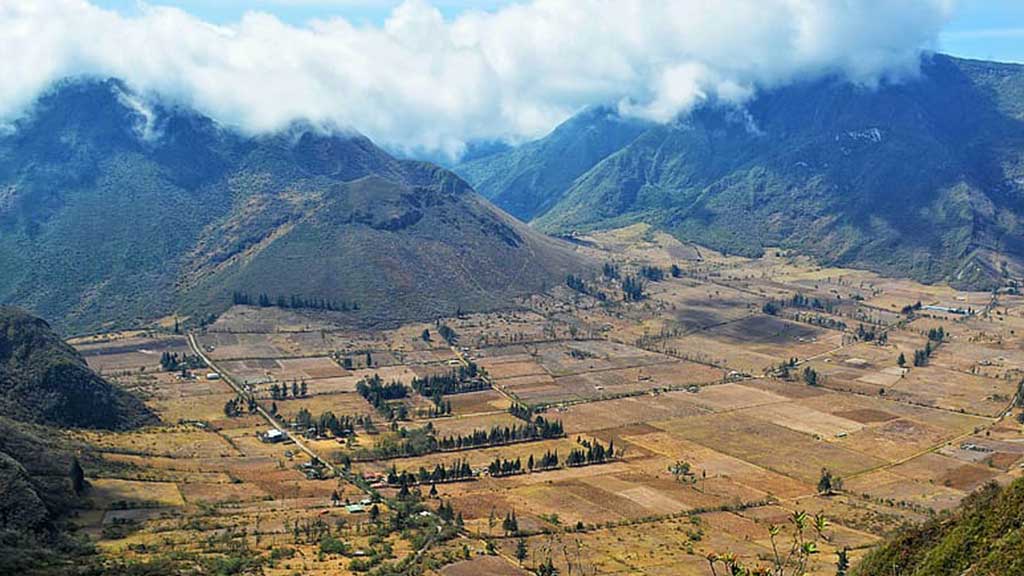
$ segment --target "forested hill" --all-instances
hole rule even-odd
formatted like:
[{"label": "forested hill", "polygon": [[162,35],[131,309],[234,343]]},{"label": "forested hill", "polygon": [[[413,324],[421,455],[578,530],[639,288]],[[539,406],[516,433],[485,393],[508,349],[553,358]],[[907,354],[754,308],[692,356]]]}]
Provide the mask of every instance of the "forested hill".
[{"label": "forested hill", "polygon": [[364,137],[297,125],[279,133],[251,136],[237,132],[191,110],[141,97],[116,80],[67,80],[52,90],[0,137],[0,303],[19,305],[75,332],[136,324],[171,313],[197,317],[226,310],[238,292],[347,310],[356,321],[398,320],[509,306],[515,296],[542,290],[584,265],[570,244],[545,237],[495,208],[455,175],[431,164],[394,159]]},{"label": "forested hill", "polygon": [[[989,288],[1004,283],[1005,276],[1024,277],[1024,66],[929,55],[924,58],[920,77],[874,87],[858,86],[833,78],[810,80],[766,91],[741,108],[711,102],[671,123],[649,126],[638,135],[624,134],[620,124],[586,111],[543,140],[470,162],[456,169],[507,210],[532,218],[537,229],[564,234],[646,221],[683,238],[731,253],[754,256],[773,245],[797,249],[830,264],[862,267],[926,281],[947,280],[959,286]],[[593,164],[580,168],[577,154],[555,175],[544,150],[577,140],[603,143],[602,153],[589,156]]]}]

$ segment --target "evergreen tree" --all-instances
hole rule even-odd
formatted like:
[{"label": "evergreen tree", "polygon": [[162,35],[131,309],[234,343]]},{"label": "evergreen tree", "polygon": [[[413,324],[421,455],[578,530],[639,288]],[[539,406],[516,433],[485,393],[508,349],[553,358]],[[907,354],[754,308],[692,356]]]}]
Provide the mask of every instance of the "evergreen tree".
[{"label": "evergreen tree", "polygon": [[519,538],[517,542],[517,548],[516,546],[515,556],[521,565],[528,556],[528,552],[527,543],[525,538]]},{"label": "evergreen tree", "polygon": [[76,456],[72,461],[72,462],[69,472],[72,488],[76,495],[81,495],[84,491],[86,487],[86,484],[84,472]]}]

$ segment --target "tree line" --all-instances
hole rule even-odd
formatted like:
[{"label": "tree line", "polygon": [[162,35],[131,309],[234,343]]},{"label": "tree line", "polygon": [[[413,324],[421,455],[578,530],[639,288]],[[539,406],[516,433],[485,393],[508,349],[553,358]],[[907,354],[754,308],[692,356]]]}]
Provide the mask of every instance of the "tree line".
[{"label": "tree line", "polygon": [[398,472],[393,464],[386,477],[387,484],[391,486],[410,486],[420,484],[434,484],[459,481],[474,478],[473,471],[467,460],[461,460],[448,465],[442,463],[436,464],[432,471],[421,466],[416,474],[406,471]]},{"label": "tree line", "polygon": [[330,300],[324,298],[308,297],[293,294],[289,298],[282,295],[271,298],[267,293],[259,293],[255,299],[245,291],[235,291],[232,298],[235,305],[240,305],[300,309],[311,309],[346,312],[360,310],[357,302],[350,302]]},{"label": "tree line", "polygon": [[501,445],[534,440],[559,438],[564,436],[564,430],[560,420],[548,420],[538,415],[533,422],[518,425],[506,426],[494,426],[489,431],[475,430],[471,433],[462,435],[446,436],[437,441],[439,449],[443,451]]},{"label": "tree line", "polygon": [[[274,400],[284,400],[288,398],[289,391],[289,387],[287,383],[273,383],[270,388],[271,398]],[[308,386],[306,381],[293,381],[290,387],[292,398],[299,398],[308,396]]]}]

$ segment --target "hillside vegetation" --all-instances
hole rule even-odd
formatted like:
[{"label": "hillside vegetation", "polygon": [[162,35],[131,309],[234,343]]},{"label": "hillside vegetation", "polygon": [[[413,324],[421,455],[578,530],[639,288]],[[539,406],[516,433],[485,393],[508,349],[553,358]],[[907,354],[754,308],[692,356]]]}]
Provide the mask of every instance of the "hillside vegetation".
[{"label": "hillside vegetation", "polygon": [[76,458],[91,459],[88,449],[69,439],[59,428],[73,427],[120,430],[156,422],[156,418],[139,400],[106,381],[89,369],[79,354],[56,335],[45,321],[14,308],[0,307],[0,566],[10,574],[29,569],[50,573],[63,573],[71,568],[72,556],[90,551],[64,530],[65,515],[77,504],[86,487],[85,481],[76,487],[72,470],[79,465]]},{"label": "hillside vegetation", "polygon": [[90,369],[80,355],[53,332],[45,321],[14,308],[0,307],[0,415],[19,421],[56,426],[107,429],[126,429],[152,421],[154,417],[140,400],[107,382]]},{"label": "hillside vegetation", "polygon": [[1019,479],[1004,489],[992,483],[967,498],[953,515],[935,519],[921,526],[902,532],[869,554],[854,570],[854,576],[892,575],[897,576],[927,576],[943,574],[979,576],[1005,576],[1024,573],[1024,479]]},{"label": "hillside vegetation", "polygon": [[541,290],[582,265],[572,246],[543,236],[496,209],[453,174],[428,163],[396,160],[362,136],[327,133],[302,124],[280,133],[253,137],[242,135],[186,108],[145,103],[118,81],[68,80],[46,95],[0,139],[0,302],[19,305],[76,332],[134,324],[172,313],[199,318],[231,307],[235,292],[328,304],[351,308],[346,317],[358,322],[433,317],[439,314],[509,306],[516,296]]},{"label": "hillside vegetation", "polygon": [[[583,171],[576,166],[538,187],[533,175],[546,169],[542,155],[523,161],[528,152],[568,138],[566,131],[613,146],[621,140],[606,120],[574,119],[543,141],[469,163],[458,170],[503,207],[531,217],[540,230],[567,234],[646,221],[678,236],[733,254],[758,256],[768,247],[794,248],[833,265],[860,267],[930,282],[948,280],[959,286],[987,288],[1002,284],[1007,276],[1021,277],[1024,254],[1024,72],[1023,66],[962,60],[935,54],[924,59],[921,77],[873,88],[853,85],[833,78],[802,82],[765,92],[741,108],[711,102],[669,124],[651,126]],[[492,187],[496,173],[501,173],[500,186]]]}]

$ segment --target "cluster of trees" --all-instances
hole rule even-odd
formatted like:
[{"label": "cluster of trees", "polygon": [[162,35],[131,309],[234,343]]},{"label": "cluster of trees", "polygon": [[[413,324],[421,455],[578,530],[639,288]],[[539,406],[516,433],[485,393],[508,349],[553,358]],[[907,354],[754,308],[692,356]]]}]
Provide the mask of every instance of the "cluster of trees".
[{"label": "cluster of trees", "polygon": [[444,400],[443,396],[439,391],[431,397],[431,401],[433,402],[434,406],[430,411],[429,417],[434,418],[452,415],[452,406],[451,401]]},{"label": "cluster of trees", "polygon": [[197,355],[193,355],[165,352],[161,356],[160,363],[162,370],[169,372],[188,369],[200,369],[206,367],[206,363]]},{"label": "cluster of trees", "polygon": [[670,268],[670,273],[673,278],[680,278],[682,275],[682,270],[677,264],[672,264]]},{"label": "cluster of trees", "polygon": [[546,451],[539,460],[535,460],[532,454],[530,456],[527,463],[527,467],[529,471],[540,471],[552,469],[558,467],[560,462],[557,450],[553,451]]},{"label": "cluster of trees", "polygon": [[330,411],[323,412],[319,417],[314,418],[306,408],[299,410],[293,422],[301,430],[314,429],[316,436],[325,436],[329,432],[334,438],[341,438],[355,434],[356,425],[365,427],[373,425],[368,415],[351,416],[345,415],[339,417]]},{"label": "cluster of trees", "polygon": [[593,297],[600,301],[604,301],[607,299],[607,295],[599,290],[588,285],[581,277],[572,274],[568,274],[566,281],[566,285],[573,290],[582,294]]},{"label": "cluster of trees", "polygon": [[821,475],[817,487],[819,494],[826,495],[831,495],[843,489],[843,480],[838,476],[833,475],[828,469],[822,469]]},{"label": "cluster of trees", "polygon": [[233,304],[238,305],[257,305],[261,307],[271,307],[301,309],[310,309],[349,312],[348,311],[360,310],[357,302],[338,302],[321,298],[312,298],[295,295],[288,297],[280,295],[272,299],[268,294],[260,293],[255,300],[248,293],[236,290],[233,294]]},{"label": "cluster of trees", "polygon": [[478,366],[471,361],[467,366],[462,366],[445,374],[432,375],[421,378],[414,378],[411,383],[411,387],[420,395],[431,398],[435,406],[431,411],[430,417],[450,415],[452,411],[451,402],[443,400],[445,395],[465,393],[488,389],[489,385],[481,378]]},{"label": "cluster of trees", "polygon": [[659,282],[664,280],[665,275],[663,270],[659,267],[646,265],[640,268],[639,275],[644,278],[652,282]]},{"label": "cluster of trees", "polygon": [[[916,367],[926,366],[929,362],[930,358],[933,353],[945,340],[946,334],[942,326],[930,329],[927,334],[928,340],[925,345],[924,349],[914,350],[913,365]],[[906,362],[905,356],[901,353],[898,360],[899,367],[903,367]]]},{"label": "cluster of trees", "polygon": [[250,414],[256,412],[256,403],[254,399],[248,398],[237,397],[228,401],[227,401],[224,407],[224,414],[229,418],[241,416],[245,412]]},{"label": "cluster of trees", "polygon": [[407,409],[404,404],[399,406],[397,410],[391,405],[389,401],[405,398],[408,394],[408,390],[401,382],[395,381],[385,384],[379,375],[375,374],[371,377],[362,379],[357,383],[356,390],[366,400],[380,413],[386,418],[390,420],[396,419],[401,420],[407,419]]},{"label": "cluster of trees", "polygon": [[519,532],[518,522],[514,510],[513,510],[506,514],[506,517],[503,519],[502,526],[503,531],[507,534],[515,534]]},{"label": "cluster of trees", "polygon": [[438,321],[436,327],[438,334],[450,345],[454,345],[458,340],[458,336],[457,332],[446,324]]},{"label": "cluster of trees", "polygon": [[620,273],[618,267],[610,262],[606,262],[603,266],[602,272],[604,277],[610,280],[616,280],[620,278]]},{"label": "cluster of trees", "polygon": [[803,374],[803,379],[805,383],[809,386],[819,386],[821,383],[821,378],[817,371],[812,368],[808,366],[804,369]]},{"label": "cluster of trees", "polygon": [[827,301],[823,301],[816,297],[811,298],[799,293],[797,293],[790,299],[789,304],[794,307],[807,309],[820,310],[831,312],[834,310],[835,306],[833,302]]},{"label": "cluster of trees", "polygon": [[623,279],[622,284],[623,295],[625,300],[635,302],[643,300],[645,296],[645,283],[638,277],[629,275]]},{"label": "cluster of trees", "polygon": [[533,409],[528,405],[516,403],[510,406],[508,410],[511,415],[527,422],[532,422],[533,418]]},{"label": "cluster of trees", "polygon": [[905,306],[901,309],[901,313],[905,315],[910,315],[917,311],[922,310],[922,303],[919,301],[914,304]]},{"label": "cluster of trees", "polygon": [[772,315],[777,315],[787,306],[797,308],[824,311],[831,313],[835,307],[835,303],[828,301],[823,301],[816,297],[811,298],[800,293],[797,293],[787,300],[770,300],[762,306],[762,311],[767,314]]},{"label": "cluster of trees", "polygon": [[564,437],[564,430],[561,421],[545,419],[538,415],[534,421],[523,425],[503,426],[494,426],[489,431],[475,430],[471,434],[443,437],[437,442],[441,450],[454,450],[479,447],[500,445],[532,440]]},{"label": "cluster of trees", "polygon": [[599,464],[615,458],[614,446],[613,441],[606,447],[596,440],[592,441],[586,440],[578,440],[582,447],[572,449],[566,458],[566,467],[579,467],[594,464]]},{"label": "cluster of trees", "polygon": [[403,427],[399,431],[399,436],[397,440],[386,437],[377,442],[371,450],[362,450],[356,454],[355,459],[359,460],[378,459],[387,459],[399,457],[410,457],[419,456],[438,451],[437,445],[432,424],[428,422],[426,426],[413,430],[409,430]]},{"label": "cluster of trees", "polygon": [[421,466],[418,472],[414,474],[408,471],[398,472],[394,465],[387,473],[386,482],[392,486],[409,486],[429,483],[433,484],[466,480],[474,477],[472,469],[467,460],[455,461],[450,467],[442,463],[437,464],[432,471]]},{"label": "cluster of trees", "polygon": [[523,467],[520,457],[513,460],[503,459],[497,456],[488,466],[488,474],[493,477],[502,477],[519,474],[523,473]]},{"label": "cluster of trees", "polygon": [[775,372],[778,377],[784,379],[789,380],[791,375],[791,370],[798,364],[798,359],[792,356],[790,359],[782,362],[775,368]]},{"label": "cluster of trees", "polygon": [[431,375],[421,378],[414,378],[411,383],[411,387],[422,396],[431,397],[437,394],[450,395],[478,391],[487,389],[488,385],[480,378],[480,370],[475,363],[469,362],[468,366],[462,366],[445,374]]},{"label": "cluster of trees", "polygon": [[866,342],[876,342],[881,345],[887,344],[888,339],[888,333],[885,331],[878,331],[875,327],[868,328],[861,324],[859,324],[855,334],[858,340]]},{"label": "cluster of trees", "polygon": [[[271,398],[274,400],[284,400],[288,398],[289,392],[289,385],[286,383],[279,384],[275,383],[270,386]],[[301,382],[297,381],[293,381],[290,386],[291,396],[294,398],[306,397],[308,394],[308,387],[306,381],[302,380]]]},{"label": "cluster of trees", "polygon": [[925,366],[929,363],[930,357],[934,351],[934,348],[931,341],[926,342],[925,349],[914,350],[913,366],[917,367],[921,367]]}]

